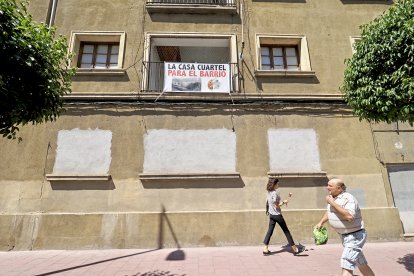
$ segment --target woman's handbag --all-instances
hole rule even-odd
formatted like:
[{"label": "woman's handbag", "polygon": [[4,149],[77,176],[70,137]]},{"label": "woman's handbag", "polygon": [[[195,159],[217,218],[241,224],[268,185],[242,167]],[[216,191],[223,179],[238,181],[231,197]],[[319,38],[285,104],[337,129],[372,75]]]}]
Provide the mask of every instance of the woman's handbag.
[{"label": "woman's handbag", "polygon": [[328,240],[328,232],[326,227],[322,227],[319,229],[318,229],[315,227],[313,231],[314,238],[316,246],[317,245],[319,245],[326,244]]}]

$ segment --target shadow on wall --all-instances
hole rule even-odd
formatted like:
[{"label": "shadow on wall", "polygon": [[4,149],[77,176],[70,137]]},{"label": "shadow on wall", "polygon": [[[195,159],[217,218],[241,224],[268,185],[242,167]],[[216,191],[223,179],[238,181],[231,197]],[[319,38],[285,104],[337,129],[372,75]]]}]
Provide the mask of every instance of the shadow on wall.
[{"label": "shadow on wall", "polygon": [[78,82],[76,81],[83,82],[97,82],[95,83],[102,82],[129,82],[130,80],[128,76],[128,75],[112,76],[108,75],[103,76],[95,75],[83,75],[77,74],[79,75],[74,75],[72,78],[73,82]]},{"label": "shadow on wall", "polygon": [[[266,101],[255,101],[247,105],[232,105],[231,109],[227,103],[214,105],[206,104],[202,102],[189,102],[184,105],[175,105],[168,109],[164,109],[154,108],[151,103],[146,106],[138,104],[139,108],[132,109],[126,105],[123,108],[120,104],[116,110],[106,109],[97,109],[96,107],[80,106],[76,109],[72,108],[65,111],[64,116],[76,116],[82,118],[93,115],[101,115],[121,117],[126,118],[130,116],[165,116],[169,115],[177,117],[182,117],[217,116],[234,116],[256,115],[260,112],[265,112],[266,116],[291,115],[318,116],[328,116],[328,118],[354,118],[351,109],[343,109],[343,104],[332,104],[320,106],[317,112],[312,105],[308,106],[290,104],[288,109],[285,105],[270,104]],[[147,129],[145,120],[141,120],[141,125],[143,129]],[[153,105],[158,105],[166,102],[159,100]]]},{"label": "shadow on wall", "polygon": [[394,1],[392,0],[364,0],[342,0],[340,1],[344,4],[379,4],[390,5],[394,4]]},{"label": "shadow on wall", "polygon": [[113,190],[115,189],[115,185],[111,176],[109,180],[74,180],[50,181],[51,187],[54,190]]},{"label": "shadow on wall", "polygon": [[263,84],[284,84],[288,83],[303,84],[318,84],[320,83],[317,77],[316,76],[310,77],[291,77],[287,76],[282,78],[271,78],[264,76],[256,76],[257,81],[256,82],[258,88],[263,91]]},{"label": "shadow on wall", "polygon": [[[218,24],[241,24],[241,18],[236,14],[232,15],[226,14],[203,14],[199,13],[201,14],[197,14],[196,23],[209,23],[214,22]],[[168,17],[164,14],[160,13],[151,13],[149,14],[151,21],[155,22],[159,22],[178,23],[194,23],[194,17],[188,17],[178,13],[174,14],[175,13],[168,13]]]},{"label": "shadow on wall", "polygon": [[306,3],[306,0],[251,0],[254,2],[276,2],[291,3]]},{"label": "shadow on wall", "polygon": [[414,254],[408,254],[403,257],[398,259],[397,263],[402,264],[405,266],[406,270],[412,273],[414,273]]},{"label": "shadow on wall", "polygon": [[329,179],[326,177],[314,177],[316,178],[308,177],[306,178],[302,177],[292,178],[294,177],[290,178],[279,178],[280,182],[283,187],[299,187],[303,188],[308,187],[324,187],[326,186]]},{"label": "shadow on wall", "polygon": [[280,188],[285,190],[287,192],[293,192],[293,198],[289,206],[300,209],[305,208],[309,208],[322,209],[326,208],[326,202],[325,198],[326,192],[326,186],[329,179],[325,176],[326,177],[283,177],[279,178]]},{"label": "shadow on wall", "polygon": [[166,260],[174,261],[185,260],[185,255],[184,251],[180,249],[181,247],[175,233],[171,223],[166,214],[166,210],[164,205],[162,205],[162,211],[159,216],[160,221],[159,222],[159,230],[158,245],[158,249],[159,249],[163,248],[164,228],[165,222],[164,224],[165,221],[167,225],[169,230],[170,231],[175,243],[176,243],[177,249],[169,254],[166,258]]},{"label": "shadow on wall", "polygon": [[176,189],[178,188],[191,189],[198,188],[196,189],[207,188],[211,189],[228,188],[244,188],[245,184],[241,178],[236,179],[191,179],[169,180],[159,180],[161,179],[153,180],[146,180],[142,179],[141,182],[145,189]]}]

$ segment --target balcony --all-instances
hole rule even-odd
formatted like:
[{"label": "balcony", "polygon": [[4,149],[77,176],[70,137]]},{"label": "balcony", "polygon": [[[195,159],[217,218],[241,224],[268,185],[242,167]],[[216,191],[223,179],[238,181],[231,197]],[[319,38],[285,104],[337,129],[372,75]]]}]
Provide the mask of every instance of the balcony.
[{"label": "balcony", "polygon": [[237,12],[236,0],[146,0],[146,8],[149,13],[181,13],[206,14],[210,13],[215,14],[221,13],[228,14],[236,14]]}]

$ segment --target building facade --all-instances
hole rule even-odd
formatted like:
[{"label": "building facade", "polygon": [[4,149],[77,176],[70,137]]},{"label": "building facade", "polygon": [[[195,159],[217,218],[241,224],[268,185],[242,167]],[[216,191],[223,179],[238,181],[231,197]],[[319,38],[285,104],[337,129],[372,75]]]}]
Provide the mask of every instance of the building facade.
[{"label": "building facade", "polygon": [[[282,198],[294,193],[283,212],[295,240],[304,243],[313,243],[312,229],[324,212],[327,180],[334,176],[342,178],[361,205],[370,240],[400,240],[414,232],[414,211],[409,198],[414,198],[414,128],[404,124],[371,124],[354,117],[344,101],[339,88],[343,79],[344,60],[352,55],[352,44],[360,35],[359,26],[368,23],[392,5],[390,1],[306,0],[88,0],[31,0],[29,10],[35,20],[54,25],[68,40],[73,57],[70,65],[78,67],[72,86],[72,93],[65,97],[65,112],[55,122],[21,128],[19,141],[0,140],[0,208],[0,250],[114,248],[146,248],[245,245],[257,245],[262,243],[267,227],[265,208],[266,184],[269,177],[279,177]],[[284,243],[284,236],[276,232],[273,242]],[[332,231],[329,240],[340,241]]]}]

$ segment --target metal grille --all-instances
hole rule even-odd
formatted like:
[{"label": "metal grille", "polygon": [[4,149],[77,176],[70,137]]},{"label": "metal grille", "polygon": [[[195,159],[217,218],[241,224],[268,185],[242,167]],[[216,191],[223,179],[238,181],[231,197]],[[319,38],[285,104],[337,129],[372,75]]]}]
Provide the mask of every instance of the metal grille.
[{"label": "metal grille", "polygon": [[191,5],[212,5],[231,6],[235,6],[235,0],[147,0],[147,4],[170,4]]}]

